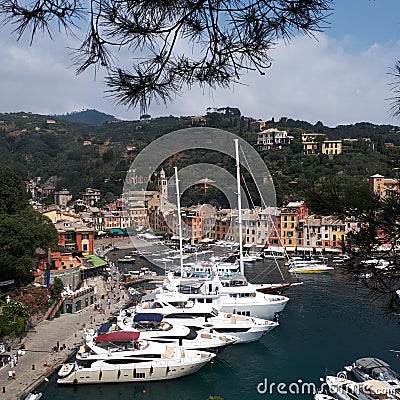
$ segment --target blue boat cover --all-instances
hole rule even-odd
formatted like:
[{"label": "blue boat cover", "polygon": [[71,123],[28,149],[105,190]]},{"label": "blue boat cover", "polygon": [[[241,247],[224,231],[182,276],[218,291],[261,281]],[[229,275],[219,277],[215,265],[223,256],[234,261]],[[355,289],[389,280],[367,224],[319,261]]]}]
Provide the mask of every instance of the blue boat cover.
[{"label": "blue boat cover", "polygon": [[136,322],[161,322],[163,318],[163,316],[162,314],[150,313],[137,313],[139,314],[135,314],[133,321]]},{"label": "blue boat cover", "polygon": [[103,334],[108,332],[112,324],[109,322],[105,322],[107,323],[102,324],[99,329],[98,332],[98,334]]}]

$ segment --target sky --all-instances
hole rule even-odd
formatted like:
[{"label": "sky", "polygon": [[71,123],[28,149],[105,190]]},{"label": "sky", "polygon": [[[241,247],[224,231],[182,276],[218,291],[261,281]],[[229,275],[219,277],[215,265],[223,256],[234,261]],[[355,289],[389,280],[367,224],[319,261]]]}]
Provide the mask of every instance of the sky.
[{"label": "sky", "polygon": [[[265,120],[272,118],[278,119],[283,116],[315,123],[320,120],[325,125],[334,127],[340,124],[353,124],[359,122],[400,125],[400,120],[390,115],[391,79],[390,72],[400,55],[400,0],[336,0],[332,14],[328,19],[330,26],[314,38],[298,35],[288,43],[278,43],[271,53],[273,63],[264,76],[252,72],[242,77],[242,85],[234,85],[231,89],[210,91],[193,88],[185,91],[166,106],[153,104],[148,113],[153,117],[168,115],[204,115],[207,107],[238,107],[243,115]],[[0,112],[14,112],[23,111],[44,114],[59,114],[93,108],[123,119],[139,119],[140,109],[128,109],[122,106],[117,106],[103,93],[106,88],[102,77],[91,70],[77,77],[73,68],[70,47],[72,38],[56,33],[53,40],[38,36],[31,47],[26,35],[18,43],[8,27],[0,29]]]}]

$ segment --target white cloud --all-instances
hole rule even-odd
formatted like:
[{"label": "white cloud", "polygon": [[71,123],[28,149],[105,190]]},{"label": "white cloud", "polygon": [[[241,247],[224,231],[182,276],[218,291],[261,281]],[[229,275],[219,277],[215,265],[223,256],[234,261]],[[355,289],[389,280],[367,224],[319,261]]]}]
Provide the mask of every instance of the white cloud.
[{"label": "white cloud", "polygon": [[[391,96],[389,89],[390,78],[387,73],[400,52],[400,43],[377,43],[357,54],[345,52],[344,43],[352,40],[347,36],[343,43],[330,39],[326,34],[319,34],[318,41],[304,36],[296,37],[289,45],[281,44],[272,52],[273,64],[264,77],[254,73],[243,76],[243,85],[237,85],[230,90],[218,90],[214,92],[197,88],[185,90],[184,94],[166,107],[162,105],[153,105],[148,112],[152,115],[194,115],[203,114],[208,106],[228,106],[239,107],[243,114],[264,119],[285,116],[314,123],[319,120],[330,126],[366,121],[377,123],[398,123],[397,119],[391,119],[388,112],[389,103],[386,99]],[[105,85],[101,76],[95,81],[91,71],[77,77],[71,67],[70,50],[66,49],[68,43],[59,37],[54,41],[36,41],[32,47],[12,41],[3,34],[0,38],[0,85],[2,93],[0,100],[0,111],[7,112],[24,110],[40,113],[63,113],[84,108],[94,108],[123,118],[134,119],[139,117],[139,111],[115,107],[111,101],[104,98]]]}]

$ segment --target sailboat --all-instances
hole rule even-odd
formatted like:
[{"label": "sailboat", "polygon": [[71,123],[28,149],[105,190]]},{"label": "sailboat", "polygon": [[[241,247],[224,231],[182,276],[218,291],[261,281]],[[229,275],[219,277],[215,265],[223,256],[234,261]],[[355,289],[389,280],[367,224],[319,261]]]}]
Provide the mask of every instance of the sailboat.
[{"label": "sailboat", "polygon": [[[201,279],[185,278],[183,261],[181,257],[181,277],[176,277],[168,276],[162,287],[154,291],[159,294],[170,292],[179,292],[190,293],[190,297],[193,301],[209,303],[222,312],[245,316],[256,317],[267,320],[273,320],[282,312],[289,300],[287,296],[267,294],[260,292],[257,287],[247,281],[244,275],[243,246],[243,242],[240,185],[240,172],[238,139],[235,140],[238,205],[239,252],[239,264],[240,274],[238,274],[226,279],[220,279],[217,273],[213,273],[211,278]],[[180,243],[180,254],[182,257],[183,252],[182,247],[182,225],[180,211],[179,186],[179,181],[176,166],[175,168],[175,176],[177,193],[178,224]],[[193,287],[195,282],[196,289],[186,289],[189,287]]]}]

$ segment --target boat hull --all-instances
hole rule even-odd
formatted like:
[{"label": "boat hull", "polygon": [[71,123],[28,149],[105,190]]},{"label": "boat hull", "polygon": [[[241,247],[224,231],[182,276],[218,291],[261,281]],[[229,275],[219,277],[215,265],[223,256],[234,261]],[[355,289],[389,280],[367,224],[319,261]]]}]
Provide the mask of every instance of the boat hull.
[{"label": "boat hull", "polygon": [[318,268],[298,267],[300,268],[291,268],[287,270],[291,273],[302,274],[314,274],[327,273],[332,271],[333,269],[332,267]]},{"label": "boat hull", "polygon": [[168,380],[179,378],[196,372],[211,360],[209,356],[197,362],[189,364],[183,363],[161,363],[161,365],[156,365],[156,363],[141,363],[140,367],[132,365],[119,365],[93,366],[89,368],[80,368],[65,377],[60,377],[57,381],[58,384],[71,384],[75,385],[90,384],[128,382],[142,382]]},{"label": "boat hull", "polygon": [[267,320],[272,320],[283,311],[286,305],[289,300],[289,298],[282,296],[277,296],[275,301],[270,301],[267,303],[261,302],[257,304],[256,302],[251,303],[244,301],[242,302],[240,298],[235,300],[234,298],[224,301],[221,307],[220,311],[226,313],[238,314],[247,315]]}]

